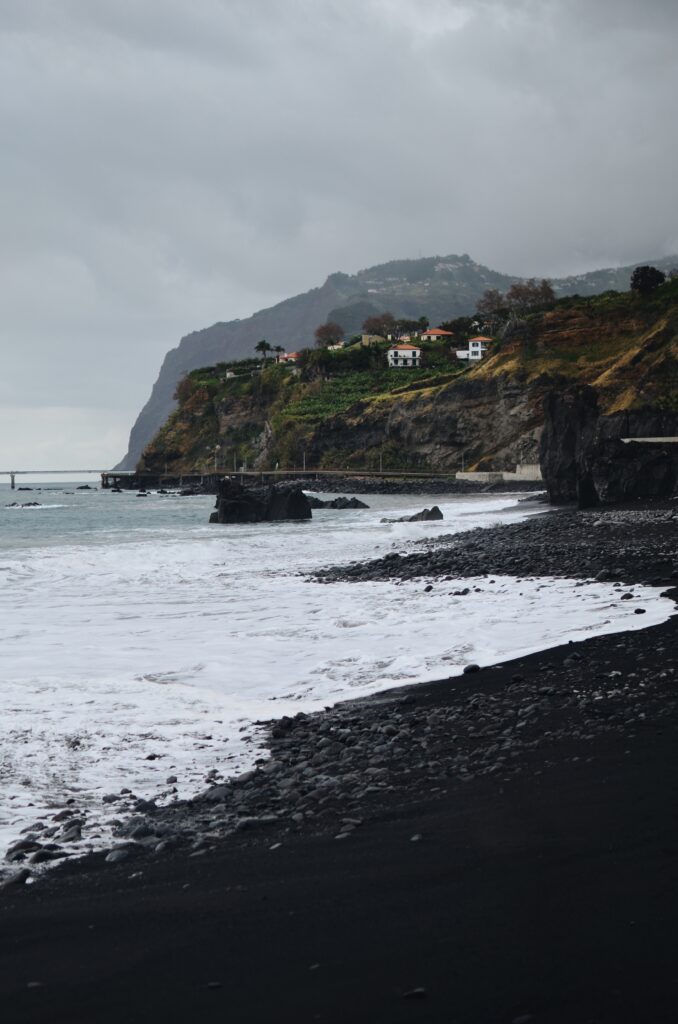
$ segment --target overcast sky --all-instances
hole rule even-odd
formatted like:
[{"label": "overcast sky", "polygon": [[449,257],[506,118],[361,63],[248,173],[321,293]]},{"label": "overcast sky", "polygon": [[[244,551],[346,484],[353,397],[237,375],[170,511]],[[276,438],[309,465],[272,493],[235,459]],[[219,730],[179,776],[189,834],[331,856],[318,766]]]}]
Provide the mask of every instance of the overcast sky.
[{"label": "overcast sky", "polygon": [[130,426],[149,393],[163,356],[188,331],[240,316],[315,285],[336,269],[350,272],[391,258],[465,252],[496,269],[517,274],[558,275],[678,252],[675,192],[678,4],[673,0],[470,0],[3,0],[0,5],[1,259],[0,469],[40,464],[40,468],[114,464],[124,453]]}]

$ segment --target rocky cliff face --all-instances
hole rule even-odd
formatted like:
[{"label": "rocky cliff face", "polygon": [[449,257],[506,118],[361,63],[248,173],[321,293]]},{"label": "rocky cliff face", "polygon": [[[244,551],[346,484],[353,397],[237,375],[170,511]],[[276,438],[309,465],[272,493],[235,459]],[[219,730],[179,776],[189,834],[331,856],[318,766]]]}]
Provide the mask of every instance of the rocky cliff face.
[{"label": "rocky cliff face", "polygon": [[541,440],[540,463],[550,502],[555,504],[576,502],[581,508],[640,499],[668,498],[678,493],[678,443],[647,443],[639,439],[678,437],[678,413],[648,407],[606,416],[601,414],[598,395],[592,387],[574,387],[561,392],[550,392],[544,402],[545,423]]},{"label": "rocky cliff face", "polygon": [[[406,317],[427,315],[433,323],[472,312],[479,296],[488,288],[507,289],[518,277],[495,272],[475,262],[467,254],[396,261],[366,269],[354,275],[339,273],[331,275],[323,286],[289,299],[243,320],[220,323],[188,335],[167,354],[150,397],[132,428],[128,451],[117,469],[134,469],[145,447],[164,423],[175,406],[174,395],[177,384],[184,373],[199,367],[252,355],[256,342],[264,338],[289,350],[311,344],[315,327],[331,315],[350,332],[356,330],[366,315],[388,309],[398,316]],[[553,285],[557,295],[579,294],[584,296],[627,287],[632,267],[628,266],[554,280]],[[668,258],[653,262],[664,269],[669,269],[678,259]]]},{"label": "rocky cliff face", "polygon": [[367,453],[373,453],[373,462],[384,448],[393,456],[401,455],[402,466],[447,470],[466,468],[514,468],[516,463],[537,463],[542,420],[542,400],[549,381],[539,380],[529,386],[510,376],[500,376],[492,379],[465,378],[439,386],[359,404],[348,413],[330,418],[317,426],[307,444],[309,465],[321,465],[327,453],[345,457],[348,468]]}]

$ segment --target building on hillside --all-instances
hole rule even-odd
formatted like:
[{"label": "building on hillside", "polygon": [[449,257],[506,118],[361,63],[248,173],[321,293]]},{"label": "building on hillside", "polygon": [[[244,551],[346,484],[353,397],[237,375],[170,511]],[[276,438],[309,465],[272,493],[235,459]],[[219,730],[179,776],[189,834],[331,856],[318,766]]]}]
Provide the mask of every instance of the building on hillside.
[{"label": "building on hillside", "polygon": [[300,352],[285,352],[277,354],[276,359],[276,363],[289,364],[293,364],[297,362],[301,354]]},{"label": "building on hillside", "polygon": [[446,341],[451,340],[454,336],[452,332],[446,331],[440,328],[431,328],[433,329],[428,329],[421,334],[421,339],[431,341]]},{"label": "building on hillside", "polygon": [[344,348],[346,343],[344,341],[340,341],[335,344],[330,345],[326,346],[327,351],[338,351]]},{"label": "building on hillside", "polygon": [[456,350],[455,353],[458,360],[478,361],[484,358],[493,339],[486,336],[477,336],[468,340],[468,349]]},{"label": "building on hillside", "polygon": [[383,342],[386,340],[384,337],[378,335],[368,334],[363,333],[361,336],[361,345],[364,347],[371,347]]},{"label": "building on hillside", "polygon": [[420,339],[422,333],[420,330],[406,334],[388,334],[385,339],[391,342],[414,343]]},{"label": "building on hillside", "polygon": [[421,366],[421,349],[415,346],[404,343],[400,343],[388,349],[387,354],[388,365],[392,368],[407,367],[412,368]]}]

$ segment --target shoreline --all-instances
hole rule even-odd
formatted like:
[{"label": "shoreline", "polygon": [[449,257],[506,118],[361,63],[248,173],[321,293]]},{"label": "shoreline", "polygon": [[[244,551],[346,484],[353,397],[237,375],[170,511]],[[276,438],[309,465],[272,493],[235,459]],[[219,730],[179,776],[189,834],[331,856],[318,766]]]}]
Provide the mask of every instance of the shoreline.
[{"label": "shoreline", "polygon": [[[3,888],[0,941],[10,954],[0,984],[4,1001],[26,1020],[56,1020],[53,1006],[78,998],[75,1020],[112,1020],[120,1010],[104,960],[128,980],[142,1020],[152,1011],[142,983],[150,958],[160,990],[152,995],[169,1021],[189,992],[201,1003],[201,1020],[222,1019],[227,1007],[236,1020],[514,1020],[575,1020],[662,1020],[676,994],[673,976],[654,977],[651,995],[636,978],[617,978],[623,998],[610,995],[605,949],[595,972],[569,967],[580,989],[606,1006],[586,1016],[570,994],[543,1007],[548,992],[517,998],[527,980],[515,964],[512,976],[497,961],[496,935],[514,921],[515,939],[529,961],[541,963],[541,945],[560,947],[565,922],[587,946],[580,924],[615,948],[619,940],[595,914],[597,894],[588,890],[592,856],[613,875],[618,866],[608,841],[613,833],[637,873],[659,858],[663,870],[627,891],[610,887],[610,907],[659,885],[667,930],[678,900],[667,887],[665,867],[674,872],[678,857],[662,862],[660,849],[678,847],[676,817],[665,813],[668,794],[678,780],[670,752],[678,736],[675,614],[662,624],[638,631],[602,635],[445,680],[393,689],[313,715],[270,723],[272,757],[255,773],[235,779],[184,805],[152,811],[133,826],[143,829],[116,865],[99,853],[51,870],[36,886]],[[591,579],[593,569],[620,584],[651,583],[678,599],[675,503],[585,513],[568,510],[482,531],[488,543],[478,552],[469,533],[409,555],[328,572],[327,579],[409,578],[457,573],[472,558],[496,574],[529,561],[534,577],[570,553],[559,574]],[[309,932],[320,947],[347,948],[340,978],[304,961]],[[454,985],[444,980],[455,957],[467,961],[466,941],[485,949],[502,984],[486,991],[487,960],[473,961]],[[571,870],[572,908],[551,890],[534,889],[521,858],[538,874]],[[85,999],[66,956],[85,962],[107,994],[105,1007],[85,985]],[[555,899],[554,935],[535,934],[524,901],[540,920],[537,893],[549,906]],[[200,979],[200,963],[217,954],[220,935],[226,935],[233,964],[221,962],[219,977]],[[116,936],[89,950],[75,923],[90,920]],[[270,993],[241,986],[238,972],[252,973],[252,964],[277,987]],[[648,971],[657,967],[657,941],[650,942],[653,960],[643,953],[640,931],[628,948]],[[168,954],[169,933],[184,957],[170,976],[156,953]],[[285,972],[260,932],[271,928],[271,909]],[[407,991],[427,990],[406,999],[403,956],[414,964]],[[294,913],[275,914],[282,893],[293,897]],[[308,899],[306,870],[326,899]],[[173,818],[192,819],[193,835],[177,832]],[[474,932],[471,911],[480,901],[484,924]],[[328,900],[340,922],[317,917]],[[177,929],[186,927],[199,946],[190,950]],[[168,913],[174,922],[167,937],[157,934]],[[534,994],[543,986],[539,971],[531,971]],[[493,891],[497,905],[485,904],[484,885]],[[144,953],[136,951],[135,931],[143,935]],[[161,848],[154,854],[140,847],[144,840]],[[376,916],[360,931],[367,907]],[[304,965],[297,974],[290,965],[296,956]],[[452,922],[469,913],[465,928]],[[400,895],[392,906],[389,885]],[[514,903],[514,883],[524,900]],[[382,949],[375,967],[374,943]]]}]

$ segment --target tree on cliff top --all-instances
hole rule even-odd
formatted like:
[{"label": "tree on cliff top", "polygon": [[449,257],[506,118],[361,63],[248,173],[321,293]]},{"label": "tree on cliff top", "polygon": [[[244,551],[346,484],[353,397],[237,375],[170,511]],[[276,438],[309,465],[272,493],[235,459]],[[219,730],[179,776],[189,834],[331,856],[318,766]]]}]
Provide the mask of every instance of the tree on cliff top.
[{"label": "tree on cliff top", "polygon": [[476,312],[480,315],[491,315],[495,314],[501,309],[506,307],[506,297],[497,289],[487,289],[479,299],[476,304]]},{"label": "tree on cliff top", "polygon": [[643,297],[648,295],[666,280],[666,276],[663,272],[652,266],[645,265],[636,267],[631,275],[630,286],[631,290],[637,292]]},{"label": "tree on cliff top", "polygon": [[453,334],[457,340],[465,340],[470,337],[472,333],[477,333],[478,323],[473,317],[461,316],[441,323],[440,328]]},{"label": "tree on cliff top", "polygon": [[534,278],[514,283],[505,295],[496,289],[487,289],[476,304],[476,311],[479,316],[488,319],[500,317],[505,314],[507,310],[513,315],[522,316],[546,308],[554,302],[556,297],[550,282],[546,279],[539,281]]},{"label": "tree on cliff top", "polygon": [[340,324],[333,321],[329,321],[316,328],[314,334],[316,346],[320,348],[324,348],[339,343],[344,337],[344,331]]},{"label": "tree on cliff top", "polygon": [[555,294],[549,281],[545,278],[538,282],[533,278],[525,281],[513,284],[508,291],[505,298],[505,303],[514,314],[522,315],[547,307],[555,301]]},{"label": "tree on cliff top", "polygon": [[272,346],[264,339],[263,339],[257,343],[254,350],[262,354],[265,363],[267,356],[268,352],[272,351]]},{"label": "tree on cliff top", "polygon": [[395,333],[396,327],[396,321],[393,315],[389,311],[384,313],[368,317],[362,325],[363,333],[370,335],[380,336],[384,338],[389,334]]}]

